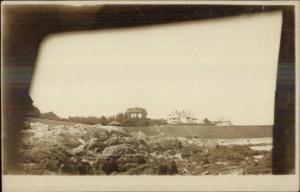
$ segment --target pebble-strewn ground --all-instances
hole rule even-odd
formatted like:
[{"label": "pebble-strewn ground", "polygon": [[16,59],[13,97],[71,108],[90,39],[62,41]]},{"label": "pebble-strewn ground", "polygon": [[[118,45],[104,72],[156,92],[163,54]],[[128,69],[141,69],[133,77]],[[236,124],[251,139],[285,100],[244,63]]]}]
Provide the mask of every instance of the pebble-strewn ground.
[{"label": "pebble-strewn ground", "polygon": [[271,150],[253,150],[253,145],[247,143],[239,144],[232,143],[222,144],[215,140],[198,140],[194,138],[180,137],[166,137],[162,135],[149,137],[140,132],[129,132],[121,127],[94,125],[84,125],[80,124],[70,125],[54,125],[35,122],[37,123],[28,123],[28,129],[23,132],[24,136],[20,150],[21,157],[20,168],[22,174],[70,174],[113,175],[117,174],[128,175],[139,175],[143,174],[150,175],[207,175],[230,174],[271,174]]}]

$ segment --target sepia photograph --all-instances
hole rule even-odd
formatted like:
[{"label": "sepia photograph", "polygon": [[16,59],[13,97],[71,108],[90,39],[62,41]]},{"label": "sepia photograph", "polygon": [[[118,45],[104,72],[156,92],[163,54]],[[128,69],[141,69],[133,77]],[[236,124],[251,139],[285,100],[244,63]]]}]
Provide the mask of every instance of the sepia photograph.
[{"label": "sepia photograph", "polygon": [[[254,185],[246,190],[269,190],[271,185],[275,186],[274,175],[285,175],[290,178],[291,185],[283,185],[278,190],[288,189],[298,191],[300,186],[295,183],[299,177],[299,51],[298,34],[299,4],[286,1],[280,3],[246,2],[235,3],[222,1],[187,3],[131,2],[127,3],[91,2],[46,2],[7,1],[1,4],[2,22],[1,29],[2,55],[1,59],[2,169],[5,191],[22,191],[40,184],[34,178],[42,179],[40,186],[53,184],[56,179],[59,191],[73,191],[62,187],[64,178],[77,191],[84,189],[74,187],[69,176],[82,176],[76,179],[79,183],[92,176],[93,181],[102,181],[102,188],[90,189],[93,184],[83,190],[92,191],[104,190],[108,191],[141,190],[133,187],[150,180],[157,181],[157,186],[146,190],[193,191],[209,190],[222,191],[225,180],[221,179],[226,176],[236,176],[242,180],[242,176],[254,176],[258,178],[271,178],[267,187]],[[161,178],[172,181],[183,179],[175,186],[160,186]],[[185,186],[184,181],[197,183],[198,179],[210,183],[199,189],[197,184]],[[20,177],[28,181],[24,186],[12,184]],[[213,185],[214,180],[207,176],[216,176],[220,185]],[[228,189],[244,190],[234,183]],[[120,176],[130,176],[120,183]]]}]

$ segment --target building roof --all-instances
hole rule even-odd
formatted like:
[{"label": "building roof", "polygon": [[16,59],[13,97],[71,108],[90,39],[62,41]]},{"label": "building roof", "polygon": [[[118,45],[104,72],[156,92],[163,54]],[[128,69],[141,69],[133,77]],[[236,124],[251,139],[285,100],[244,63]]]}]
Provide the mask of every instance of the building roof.
[{"label": "building roof", "polygon": [[120,122],[119,122],[115,120],[113,120],[113,121],[108,124],[111,125],[117,125],[117,126],[121,125]]},{"label": "building roof", "polygon": [[146,110],[143,108],[139,107],[136,107],[132,108],[128,108],[126,112],[127,113],[146,113]]}]

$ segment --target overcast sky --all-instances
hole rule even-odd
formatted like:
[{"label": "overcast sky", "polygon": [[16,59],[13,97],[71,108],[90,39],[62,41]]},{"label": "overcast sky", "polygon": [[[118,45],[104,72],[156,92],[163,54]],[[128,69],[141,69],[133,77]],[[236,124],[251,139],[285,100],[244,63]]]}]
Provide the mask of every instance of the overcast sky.
[{"label": "overcast sky", "polygon": [[30,94],[36,106],[43,112],[52,111],[63,117],[78,115],[85,116],[113,115],[119,112],[125,112],[127,108],[137,106],[145,108],[150,118],[167,118],[169,113],[175,110],[182,110],[191,111],[201,120],[206,117],[213,120],[223,117],[230,120],[237,125],[250,125],[273,124],[275,86],[282,18],[281,12],[263,14],[255,14],[250,16],[232,17],[224,19],[212,19],[205,21],[184,22],[177,24],[167,24],[148,27],[137,27],[125,29],[101,30],[90,32],[67,33],[49,36],[41,46]]}]

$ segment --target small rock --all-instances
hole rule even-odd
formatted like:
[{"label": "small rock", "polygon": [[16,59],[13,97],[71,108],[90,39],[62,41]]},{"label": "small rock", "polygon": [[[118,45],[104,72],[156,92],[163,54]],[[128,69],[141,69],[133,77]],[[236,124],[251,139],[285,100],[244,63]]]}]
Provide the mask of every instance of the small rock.
[{"label": "small rock", "polygon": [[106,174],[110,174],[114,172],[118,171],[118,165],[116,159],[115,159],[111,157],[105,157],[101,159],[100,160],[100,166],[99,168],[103,170]]},{"label": "small rock", "polygon": [[108,157],[119,157],[125,154],[132,154],[134,152],[129,145],[123,144],[119,145],[115,145],[111,146],[105,148],[102,153],[101,156]]},{"label": "small rock", "polygon": [[176,163],[174,160],[159,159],[157,163],[156,161],[158,173],[160,175],[173,175],[178,173],[178,171]]}]

